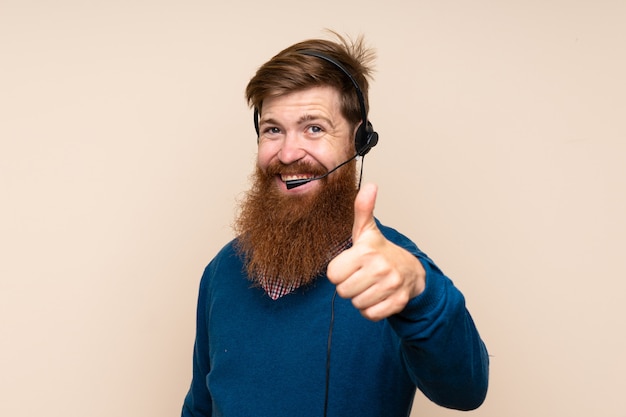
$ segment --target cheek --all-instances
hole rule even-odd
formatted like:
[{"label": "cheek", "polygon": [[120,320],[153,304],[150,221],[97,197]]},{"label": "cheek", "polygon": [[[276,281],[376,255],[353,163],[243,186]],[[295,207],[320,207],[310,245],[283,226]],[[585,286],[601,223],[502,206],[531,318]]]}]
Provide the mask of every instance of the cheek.
[{"label": "cheek", "polygon": [[263,169],[267,167],[270,163],[276,156],[278,151],[271,146],[267,144],[262,144],[258,146],[257,155],[257,165]]},{"label": "cheek", "polygon": [[323,154],[324,155],[320,154],[320,159],[324,160],[325,164],[331,168],[333,168],[338,165],[344,162],[354,156],[354,152],[352,143],[348,144],[350,145],[343,144],[340,146],[328,147]]}]

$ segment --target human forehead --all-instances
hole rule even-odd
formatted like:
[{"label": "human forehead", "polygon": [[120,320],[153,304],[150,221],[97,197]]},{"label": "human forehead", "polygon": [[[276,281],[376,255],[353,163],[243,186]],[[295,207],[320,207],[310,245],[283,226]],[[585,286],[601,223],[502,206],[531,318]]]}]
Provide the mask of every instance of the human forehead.
[{"label": "human forehead", "polygon": [[324,117],[335,119],[339,118],[343,119],[341,108],[341,99],[338,89],[328,86],[315,86],[307,89],[267,98],[263,102],[261,120],[273,119],[282,116],[287,116],[291,115],[296,116],[302,113],[318,114]]}]

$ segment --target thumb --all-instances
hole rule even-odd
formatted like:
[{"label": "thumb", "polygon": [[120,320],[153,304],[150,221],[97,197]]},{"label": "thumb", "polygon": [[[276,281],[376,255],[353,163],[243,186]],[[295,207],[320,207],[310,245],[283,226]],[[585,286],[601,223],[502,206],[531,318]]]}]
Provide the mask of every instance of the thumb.
[{"label": "thumb", "polygon": [[353,242],[356,242],[363,233],[368,230],[376,227],[374,216],[374,211],[377,194],[377,186],[374,184],[365,184],[359,191],[355,199],[354,208],[354,220],[352,234]]}]

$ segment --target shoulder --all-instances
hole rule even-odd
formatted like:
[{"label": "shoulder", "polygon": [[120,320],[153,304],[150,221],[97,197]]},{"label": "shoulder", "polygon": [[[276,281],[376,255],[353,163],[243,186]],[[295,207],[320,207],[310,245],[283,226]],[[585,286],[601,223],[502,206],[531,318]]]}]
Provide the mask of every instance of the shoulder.
[{"label": "shoulder", "polygon": [[233,239],[221,248],[215,256],[211,260],[205,268],[203,273],[201,285],[213,280],[216,275],[222,275],[225,273],[229,275],[234,273],[241,274],[243,264],[241,256],[237,250],[237,240]]},{"label": "shoulder", "polygon": [[397,245],[401,247],[420,259],[424,263],[428,264],[432,268],[440,272],[440,270],[429,256],[425,253],[408,237],[393,228],[382,224],[376,217],[375,221],[379,229],[385,238]]},{"label": "shoulder", "polygon": [[379,229],[386,239],[416,255],[424,254],[413,241],[409,238],[395,229],[391,227],[382,224],[376,217],[375,221]]}]

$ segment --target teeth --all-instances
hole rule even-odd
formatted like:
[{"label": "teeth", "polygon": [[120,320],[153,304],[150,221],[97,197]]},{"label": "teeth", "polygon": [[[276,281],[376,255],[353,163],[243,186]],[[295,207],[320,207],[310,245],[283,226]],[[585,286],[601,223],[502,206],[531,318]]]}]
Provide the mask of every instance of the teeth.
[{"label": "teeth", "polygon": [[282,182],[283,181],[287,181],[303,179],[307,179],[311,176],[303,175],[281,175]]}]

